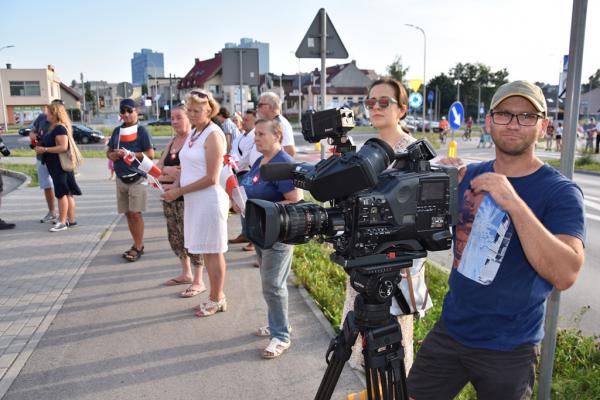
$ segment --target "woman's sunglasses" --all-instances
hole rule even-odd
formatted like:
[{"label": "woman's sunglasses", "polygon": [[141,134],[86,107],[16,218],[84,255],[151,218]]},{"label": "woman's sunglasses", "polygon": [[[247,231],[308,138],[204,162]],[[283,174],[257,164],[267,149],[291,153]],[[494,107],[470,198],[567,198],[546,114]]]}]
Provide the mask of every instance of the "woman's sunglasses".
[{"label": "woman's sunglasses", "polygon": [[374,108],[377,103],[381,109],[384,109],[388,107],[392,104],[398,104],[398,101],[394,99],[387,96],[383,96],[378,99],[376,98],[367,98],[365,101],[365,105],[368,109],[372,109]]},{"label": "woman's sunglasses", "polygon": [[120,114],[125,114],[127,113],[132,114],[134,111],[134,109],[130,107],[124,107],[120,108]]},{"label": "woman's sunglasses", "polygon": [[192,96],[196,96],[202,99],[208,98],[209,97],[207,93],[202,92],[198,91],[191,91],[190,94]]}]

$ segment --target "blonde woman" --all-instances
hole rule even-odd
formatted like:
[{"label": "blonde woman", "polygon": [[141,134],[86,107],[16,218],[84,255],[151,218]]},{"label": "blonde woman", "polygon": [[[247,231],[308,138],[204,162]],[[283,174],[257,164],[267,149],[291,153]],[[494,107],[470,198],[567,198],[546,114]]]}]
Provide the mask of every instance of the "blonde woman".
[{"label": "blonde woman", "polygon": [[166,185],[163,200],[170,202],[175,201],[179,196],[184,196],[184,245],[190,254],[202,254],[208,274],[210,286],[209,300],[195,308],[197,317],[205,317],[226,310],[227,304],[224,292],[225,266],[224,254],[227,250],[227,218],[229,206],[229,197],[219,183],[219,179],[226,149],[226,140],[223,132],[211,119],[215,117],[219,111],[219,105],[207,91],[192,91],[186,99],[187,114],[193,129],[187,137],[179,153],[181,170],[178,184]]},{"label": "blonde woman", "polygon": [[[179,294],[182,298],[193,297],[205,291],[206,287],[203,281],[203,260],[200,254],[190,254],[184,246],[184,200],[183,196],[171,202],[163,201],[163,209],[167,225],[168,240],[172,249],[180,260],[182,270],[180,275],[165,282],[166,287],[184,284],[191,285]],[[163,185],[172,184],[179,179],[181,170],[179,154],[191,130],[190,122],[187,116],[187,111],[184,103],[173,107],[171,114],[171,124],[176,134],[168,144],[157,164],[162,172],[158,179]],[[195,269],[192,273],[192,264]]]},{"label": "blonde woman", "polygon": [[70,120],[63,104],[56,102],[52,102],[48,108],[47,119],[50,124],[49,133],[43,136],[41,145],[35,147],[36,154],[41,154],[54,183],[54,194],[58,201],[59,214],[58,219],[54,226],[48,230],[51,232],[58,232],[66,230],[68,227],[76,225],[75,214],[75,201],[74,196],[82,194],[80,189],[75,180],[74,172],[70,171],[64,171],[61,166],[59,158],[59,154],[67,151],[69,146],[68,137],[72,135],[72,129]]}]

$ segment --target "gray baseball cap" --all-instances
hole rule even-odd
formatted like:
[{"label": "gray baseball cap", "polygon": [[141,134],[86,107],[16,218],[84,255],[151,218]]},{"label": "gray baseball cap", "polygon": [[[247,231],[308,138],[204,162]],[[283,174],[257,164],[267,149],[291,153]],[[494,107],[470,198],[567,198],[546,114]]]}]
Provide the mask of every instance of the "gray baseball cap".
[{"label": "gray baseball cap", "polygon": [[519,80],[504,84],[496,91],[491,101],[490,110],[492,110],[500,103],[509,97],[518,96],[525,98],[540,112],[547,114],[547,104],[542,90],[537,86],[526,81]]}]

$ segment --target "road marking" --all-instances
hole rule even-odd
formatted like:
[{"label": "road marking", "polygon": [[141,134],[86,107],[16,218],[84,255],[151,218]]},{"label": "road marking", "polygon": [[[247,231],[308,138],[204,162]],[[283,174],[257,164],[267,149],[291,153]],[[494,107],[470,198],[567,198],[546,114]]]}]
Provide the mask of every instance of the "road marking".
[{"label": "road marking", "polygon": [[586,218],[590,220],[599,221],[600,223],[600,216],[593,214],[586,213]]},{"label": "road marking", "polygon": [[600,204],[592,202],[586,199],[584,199],[584,204],[588,207],[596,210],[600,210]]}]

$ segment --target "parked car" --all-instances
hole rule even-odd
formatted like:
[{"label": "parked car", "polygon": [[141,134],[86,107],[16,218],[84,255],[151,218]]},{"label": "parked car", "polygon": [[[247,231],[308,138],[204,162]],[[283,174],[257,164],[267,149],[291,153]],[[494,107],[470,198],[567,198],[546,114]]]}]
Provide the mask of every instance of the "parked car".
[{"label": "parked car", "polygon": [[171,124],[171,120],[166,118],[160,118],[162,119],[155,120],[148,123],[147,125],[152,126],[170,126]]},{"label": "parked car", "polygon": [[31,124],[20,128],[18,132],[20,136],[28,136],[31,131],[33,128],[33,124]]},{"label": "parked car", "polygon": [[416,128],[416,121],[414,117],[409,115],[401,121],[401,123],[408,131],[412,133],[415,132]]},{"label": "parked car", "polygon": [[100,131],[78,124],[72,124],[73,132],[73,136],[74,140],[78,143],[84,144],[93,143],[97,143],[104,140],[105,136]]}]

